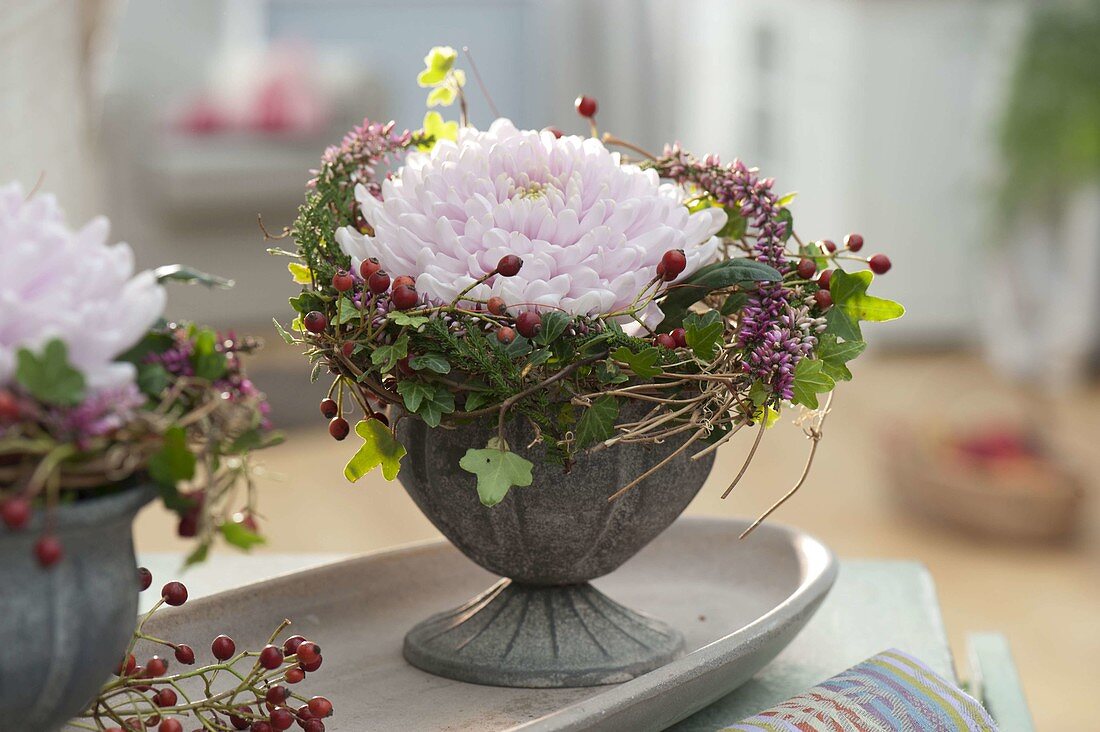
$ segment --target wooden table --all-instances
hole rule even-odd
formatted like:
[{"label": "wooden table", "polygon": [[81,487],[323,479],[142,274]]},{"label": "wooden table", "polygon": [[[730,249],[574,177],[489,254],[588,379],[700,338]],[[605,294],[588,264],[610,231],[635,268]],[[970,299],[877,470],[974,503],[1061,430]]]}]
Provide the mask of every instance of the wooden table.
[{"label": "wooden table", "polygon": [[[925,567],[914,562],[843,560],[837,584],[806,628],[775,660],[739,689],[673,727],[676,732],[712,732],[786,699],[888,648],[897,648],[915,656],[945,678],[957,681],[933,582]],[[214,556],[207,562],[180,574],[181,554],[144,554],[139,561],[153,572],[156,583],[177,577],[186,583],[193,598],[344,558],[337,554],[226,554]],[[1004,732],[1033,732],[1033,726],[1005,639],[989,633],[971,637],[968,679],[971,693],[981,698]],[[156,598],[143,596],[143,608]]]}]

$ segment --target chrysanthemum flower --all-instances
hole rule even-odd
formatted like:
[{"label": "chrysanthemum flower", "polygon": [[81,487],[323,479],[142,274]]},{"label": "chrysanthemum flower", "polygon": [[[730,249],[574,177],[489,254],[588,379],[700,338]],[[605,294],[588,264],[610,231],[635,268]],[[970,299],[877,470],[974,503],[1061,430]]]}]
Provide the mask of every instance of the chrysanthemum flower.
[{"label": "chrysanthemum flower", "polygon": [[52,195],[38,194],[27,200],[19,183],[0,187],[0,388],[13,383],[18,350],[25,348],[38,353],[49,340],[59,339],[67,345],[69,361],[82,372],[90,391],[124,388],[136,377],[132,365],[115,362],[116,358],[136,343],[162,314],[166,295],[150,270],[135,275],[133,252],[127,244],[106,245],[109,223],[100,216],[76,232],[66,225],[63,213]]},{"label": "chrysanthemum flower", "polygon": [[[356,266],[365,258],[375,256],[392,275],[413,275],[418,292],[432,301],[447,302],[494,268],[504,254],[521,256],[524,266],[514,278],[496,277],[474,288],[468,297],[484,300],[497,294],[510,306],[558,308],[572,314],[609,314],[628,308],[653,277],[662,255],[670,249],[684,249],[688,261],[681,280],[717,257],[718,240],[715,236],[727,219],[721,208],[708,208],[691,214],[684,205],[685,191],[678,185],[661,183],[656,172],[624,164],[597,139],[518,130],[506,119],[498,119],[486,132],[464,127],[456,142],[439,141],[429,153],[413,153],[382,187],[380,199],[360,185],[355,192],[373,237],[346,227],[337,231],[337,240]],[[661,318],[655,305],[642,315],[650,324]]]}]

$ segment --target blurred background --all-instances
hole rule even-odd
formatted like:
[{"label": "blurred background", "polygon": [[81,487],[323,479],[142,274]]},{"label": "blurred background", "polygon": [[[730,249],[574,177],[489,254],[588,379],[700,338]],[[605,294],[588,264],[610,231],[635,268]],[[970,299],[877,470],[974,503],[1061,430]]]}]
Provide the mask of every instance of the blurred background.
[{"label": "blurred background", "polygon": [[[499,110],[522,126],[585,131],[571,104],[579,92],[599,98],[601,127],[651,149],[678,138],[690,150],[740,157],[799,194],[792,209],[802,237],[839,239],[854,230],[895,263],[875,288],[909,308],[904,320],[869,335],[870,355],[855,365],[856,381],[840,387],[813,476],[774,520],[798,525],[830,543],[842,557],[917,559],[932,570],[956,654],[966,632],[990,628],[1008,633],[1040,729],[1083,729],[1100,649],[1100,524],[1092,462],[1100,426],[1100,297],[1100,1],[1027,3],[1014,0],[215,0],[0,0],[0,178],[55,192],[75,224],[103,211],[144,266],[181,262],[237,280],[229,292],[177,287],[170,292],[170,313],[265,337],[268,346],[251,367],[289,440],[264,455],[263,524],[274,552],[356,552],[437,536],[400,488],[378,478],[347,485],[340,471],[353,446],[331,441],[316,408],[324,387],[309,385],[306,363],[273,333],[271,315],[289,321],[291,286],[283,259],[267,256],[256,214],[275,232],[291,222],[310,171],[324,147],[365,116],[418,128],[425,96],[414,80],[429,46],[469,47]],[[771,432],[745,482],[724,502],[718,498],[748,446],[729,446],[689,513],[746,516],[760,513],[797,478],[806,445],[798,429],[788,424]],[[138,520],[139,551],[180,548],[171,516],[154,506]],[[489,107],[471,82],[472,121],[487,124]]]}]

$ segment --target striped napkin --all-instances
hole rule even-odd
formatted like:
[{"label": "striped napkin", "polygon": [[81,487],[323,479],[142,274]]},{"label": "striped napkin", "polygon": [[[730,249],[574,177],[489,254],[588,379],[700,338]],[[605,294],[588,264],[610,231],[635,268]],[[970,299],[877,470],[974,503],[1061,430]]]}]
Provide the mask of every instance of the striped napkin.
[{"label": "striped napkin", "polygon": [[891,649],[873,657],[805,692],[728,728],[737,732],[960,732],[997,732],[993,720],[979,703],[916,659],[896,649]]}]

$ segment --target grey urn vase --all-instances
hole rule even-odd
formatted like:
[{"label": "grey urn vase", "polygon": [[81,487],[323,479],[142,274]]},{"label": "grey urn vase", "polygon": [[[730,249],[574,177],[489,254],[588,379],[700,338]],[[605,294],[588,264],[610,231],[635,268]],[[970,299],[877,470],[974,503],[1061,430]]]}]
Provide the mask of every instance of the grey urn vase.
[{"label": "grey urn vase", "polygon": [[28,526],[15,532],[0,525],[0,634],[4,639],[0,669],[0,727],[23,732],[53,732],[85,708],[121,660],[135,627],[139,592],[132,536],[132,521],[138,510],[156,494],[150,487],[133,487],[118,493],[59,506],[52,515],[52,528],[64,546],[64,557],[48,570],[38,566],[32,547],[40,535],[45,517],[38,510]]},{"label": "grey urn vase", "polygon": [[569,472],[541,460],[542,447],[524,448],[534,439],[532,429],[515,419],[508,424],[505,436],[510,447],[534,463],[532,485],[512,488],[500,504],[488,508],[479,502],[475,477],[457,466],[466,449],[483,447],[496,430],[482,425],[431,429],[419,420],[400,419],[398,435],[409,452],[399,477],[408,494],[439,531],[470,559],[504,579],[461,606],[423,620],[406,635],[403,654],[412,665],[435,674],[472,683],[520,687],[577,687],[623,682],[668,663],[683,652],[684,637],[669,625],[619,604],[587,583],[614,570],[670,525],[699,491],[713,466],[713,453],[693,462],[690,449],[612,503],[607,498],[683,445],[673,438],[661,444],[621,444],[579,458]]}]

